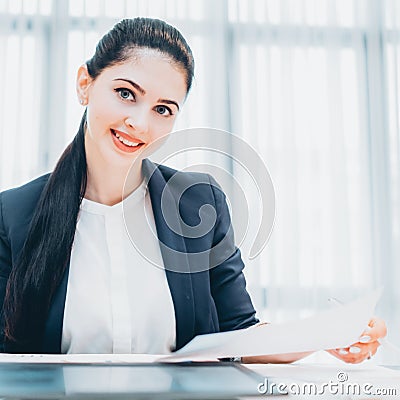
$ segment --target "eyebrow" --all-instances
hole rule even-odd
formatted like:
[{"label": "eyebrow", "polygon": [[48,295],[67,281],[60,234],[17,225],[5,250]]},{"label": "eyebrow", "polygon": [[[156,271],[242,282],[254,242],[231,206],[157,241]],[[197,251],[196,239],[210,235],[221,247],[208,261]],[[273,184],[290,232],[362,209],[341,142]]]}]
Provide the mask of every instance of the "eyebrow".
[{"label": "eyebrow", "polygon": [[[128,79],[124,78],[117,78],[113,80],[115,81],[120,80],[128,83],[134,87],[141,95],[145,95],[146,93],[146,91],[138,84]],[[167,99],[158,99],[157,103],[158,102],[168,104],[172,104],[176,106],[179,111],[180,109],[178,104],[176,101]]]}]

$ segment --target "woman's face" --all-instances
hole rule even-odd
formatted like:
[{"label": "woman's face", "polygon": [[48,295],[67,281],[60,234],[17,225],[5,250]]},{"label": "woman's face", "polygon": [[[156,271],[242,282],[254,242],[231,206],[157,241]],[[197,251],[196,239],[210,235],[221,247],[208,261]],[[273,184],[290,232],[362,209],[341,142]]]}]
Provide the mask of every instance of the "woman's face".
[{"label": "woman's face", "polygon": [[85,143],[88,159],[92,158],[111,165],[125,167],[130,166],[133,160],[141,153],[144,148],[159,138],[171,132],[177,115],[183,104],[186,94],[186,86],[185,73],[159,52],[151,50],[145,50],[134,53],[136,56],[121,64],[107,68],[94,80],[90,79],[85,65],[78,70],[77,88],[79,97],[87,106],[87,129]]}]

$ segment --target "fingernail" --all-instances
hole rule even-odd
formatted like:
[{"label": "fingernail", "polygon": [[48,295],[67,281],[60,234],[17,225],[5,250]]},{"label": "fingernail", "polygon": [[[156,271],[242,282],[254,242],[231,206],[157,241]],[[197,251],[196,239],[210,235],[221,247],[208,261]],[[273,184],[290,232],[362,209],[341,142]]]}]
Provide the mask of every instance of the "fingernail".
[{"label": "fingernail", "polygon": [[338,353],[342,355],[344,355],[349,354],[347,353],[349,352],[344,349],[339,349]]},{"label": "fingernail", "polygon": [[349,349],[349,352],[353,354],[357,354],[361,352],[361,349],[360,348],[355,346],[351,346]]},{"label": "fingernail", "polygon": [[362,343],[366,343],[370,342],[371,338],[369,335],[364,335],[360,337],[359,342]]},{"label": "fingernail", "polygon": [[373,327],[367,326],[365,329],[366,332],[369,332],[372,328]]}]

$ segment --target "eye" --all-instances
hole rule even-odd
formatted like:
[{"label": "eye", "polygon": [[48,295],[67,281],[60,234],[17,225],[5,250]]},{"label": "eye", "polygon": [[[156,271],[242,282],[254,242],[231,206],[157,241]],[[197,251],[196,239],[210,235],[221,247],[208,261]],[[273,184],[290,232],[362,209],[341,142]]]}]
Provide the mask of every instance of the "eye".
[{"label": "eye", "polygon": [[155,111],[161,115],[166,116],[171,116],[173,115],[172,110],[168,107],[163,105],[159,105],[154,108],[157,110]]},{"label": "eye", "polygon": [[118,88],[114,90],[119,94],[119,97],[124,100],[135,100],[135,97],[132,91],[128,89],[124,88]]}]

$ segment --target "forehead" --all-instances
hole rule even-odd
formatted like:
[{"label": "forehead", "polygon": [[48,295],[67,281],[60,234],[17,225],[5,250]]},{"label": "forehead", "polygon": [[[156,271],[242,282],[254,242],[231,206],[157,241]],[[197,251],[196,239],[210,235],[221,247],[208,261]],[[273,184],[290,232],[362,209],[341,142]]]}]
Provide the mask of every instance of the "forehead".
[{"label": "forehead", "polygon": [[144,89],[147,95],[163,98],[173,99],[178,101],[182,101],[186,95],[186,74],[184,69],[172,61],[171,58],[158,51],[149,49],[140,49],[132,52],[132,55],[126,61],[107,68],[101,74],[97,79],[113,81],[119,79],[127,79],[133,81]]}]

